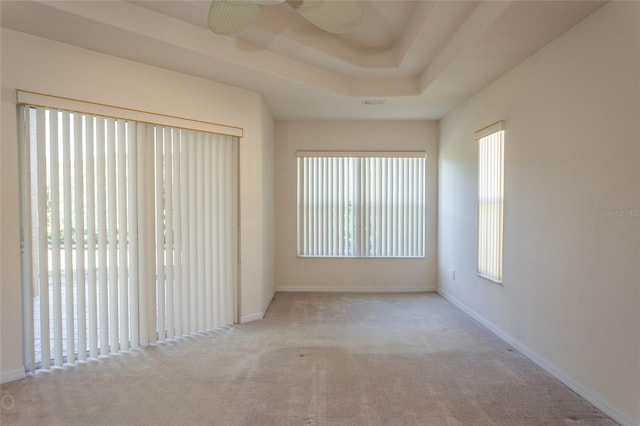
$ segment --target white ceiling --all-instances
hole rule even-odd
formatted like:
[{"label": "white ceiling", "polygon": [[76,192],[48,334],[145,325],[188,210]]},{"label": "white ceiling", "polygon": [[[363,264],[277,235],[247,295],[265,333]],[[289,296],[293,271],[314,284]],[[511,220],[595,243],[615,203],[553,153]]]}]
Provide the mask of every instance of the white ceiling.
[{"label": "white ceiling", "polygon": [[[251,27],[236,36],[222,36],[211,33],[206,26],[209,1],[192,0],[28,1],[0,0],[1,26],[101,52],[261,92],[276,119],[438,119],[456,105],[518,64],[600,7],[604,1],[432,1],[372,0],[362,1],[364,17],[355,29],[343,35],[330,34],[317,29],[286,4],[263,6],[259,17]],[[382,105],[364,105],[364,99],[385,99]]]}]

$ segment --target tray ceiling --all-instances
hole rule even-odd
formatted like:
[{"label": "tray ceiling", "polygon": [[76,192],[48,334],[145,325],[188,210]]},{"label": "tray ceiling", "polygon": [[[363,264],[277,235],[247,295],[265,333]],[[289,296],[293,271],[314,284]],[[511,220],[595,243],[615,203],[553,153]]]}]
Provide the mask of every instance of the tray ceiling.
[{"label": "tray ceiling", "polygon": [[[139,1],[22,1],[2,0],[0,4],[1,23],[4,27],[113,55],[261,92],[276,119],[438,119],[456,105],[518,64],[589,15],[605,2],[594,1],[430,1],[378,0],[362,1],[364,18],[352,31],[340,35],[324,32],[309,23],[286,4],[263,6],[259,17],[251,27],[234,36],[218,36],[207,29],[208,1],[143,0]],[[362,101],[384,99],[383,103]]]}]

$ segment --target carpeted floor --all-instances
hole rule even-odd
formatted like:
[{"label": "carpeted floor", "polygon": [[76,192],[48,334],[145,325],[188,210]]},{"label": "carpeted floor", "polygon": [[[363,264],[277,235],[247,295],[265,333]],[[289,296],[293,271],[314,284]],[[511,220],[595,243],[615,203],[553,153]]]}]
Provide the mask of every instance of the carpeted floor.
[{"label": "carpeted floor", "polygon": [[612,420],[436,294],[367,294],[277,293],[264,320],[217,330],[124,354],[41,373],[27,379],[2,386],[1,424],[111,425],[164,424],[173,425],[509,425],[613,425]]}]

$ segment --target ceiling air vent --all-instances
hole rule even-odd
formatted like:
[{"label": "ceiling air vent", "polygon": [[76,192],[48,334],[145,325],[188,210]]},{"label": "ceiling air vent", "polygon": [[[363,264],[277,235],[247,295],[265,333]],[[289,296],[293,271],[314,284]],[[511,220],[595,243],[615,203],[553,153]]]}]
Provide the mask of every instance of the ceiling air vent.
[{"label": "ceiling air vent", "polygon": [[386,101],[386,99],[363,99],[362,102],[362,104],[367,105],[381,105],[385,103]]}]

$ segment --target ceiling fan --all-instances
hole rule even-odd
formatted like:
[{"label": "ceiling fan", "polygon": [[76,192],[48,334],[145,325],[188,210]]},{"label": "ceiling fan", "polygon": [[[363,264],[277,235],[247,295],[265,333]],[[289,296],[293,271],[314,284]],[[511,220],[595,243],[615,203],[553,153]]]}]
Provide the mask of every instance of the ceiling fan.
[{"label": "ceiling fan", "polygon": [[332,33],[344,33],[353,28],[360,20],[362,16],[362,8],[359,1],[345,0],[213,0],[209,9],[208,18],[208,26],[212,32],[222,35],[231,35],[240,32],[249,26],[257,17],[262,7],[279,4],[284,2],[313,24],[325,31]]}]

